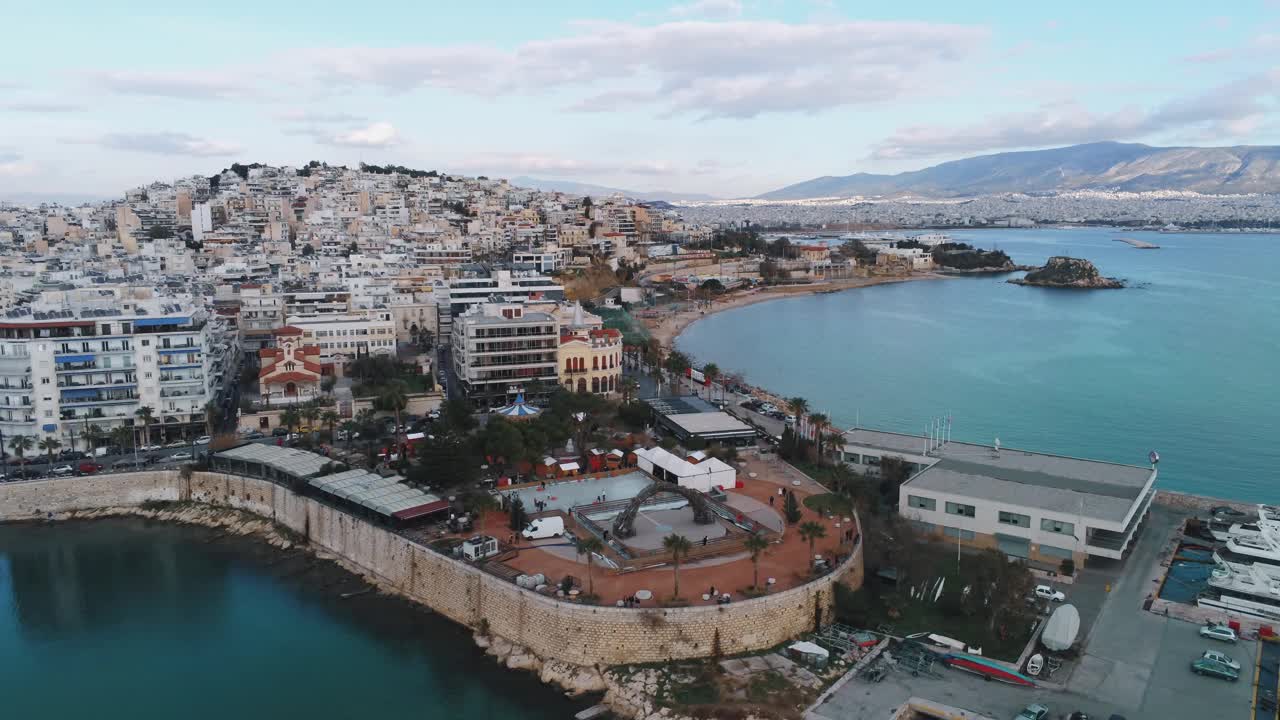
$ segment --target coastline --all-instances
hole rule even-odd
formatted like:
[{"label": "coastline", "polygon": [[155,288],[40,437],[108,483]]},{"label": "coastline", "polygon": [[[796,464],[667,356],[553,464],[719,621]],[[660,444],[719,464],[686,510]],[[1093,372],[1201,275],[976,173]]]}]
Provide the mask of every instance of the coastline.
[{"label": "coastline", "polygon": [[702,319],[723,311],[774,300],[850,290],[888,284],[927,280],[952,279],[944,274],[931,272],[904,276],[875,276],[833,281],[797,286],[784,286],[753,290],[733,294],[727,299],[713,300],[711,306],[707,308],[685,311],[656,320],[641,319],[651,336],[659,341],[664,347],[671,348],[678,337],[690,326]]}]

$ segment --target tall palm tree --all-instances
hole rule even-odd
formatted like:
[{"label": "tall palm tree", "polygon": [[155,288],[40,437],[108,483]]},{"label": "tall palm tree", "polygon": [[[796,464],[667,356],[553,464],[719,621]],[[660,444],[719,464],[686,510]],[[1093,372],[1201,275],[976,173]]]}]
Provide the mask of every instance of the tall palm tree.
[{"label": "tall palm tree", "polygon": [[319,419],[322,415],[322,411],[318,406],[312,405],[308,405],[301,410],[300,415],[305,419],[310,430],[311,441],[314,442],[318,434]]},{"label": "tall palm tree", "polygon": [[26,478],[26,466],[22,461],[26,452],[35,446],[35,442],[30,436],[24,435],[14,435],[9,440],[9,447],[13,450],[19,461],[19,464],[22,468],[22,476]]},{"label": "tall palm tree", "polygon": [[815,445],[816,456],[819,464],[822,464],[824,456],[823,449],[824,431],[830,423],[828,415],[821,413],[815,413],[808,415],[809,423],[813,431],[813,438]]},{"label": "tall palm tree", "polygon": [[799,526],[799,535],[808,542],[810,550],[810,557],[814,554],[816,540],[826,537],[826,527],[817,521],[806,521]]},{"label": "tall palm tree", "polygon": [[797,422],[806,414],[809,406],[807,400],[802,397],[797,396],[786,400],[786,404],[792,415],[796,416]]},{"label": "tall palm tree", "polygon": [[679,576],[678,576],[681,558],[686,556],[691,548],[691,543],[686,537],[674,533],[663,538],[663,545],[664,549],[671,553],[673,564],[673,598],[679,598]]},{"label": "tall palm tree", "polygon": [[600,539],[593,536],[579,542],[577,548],[578,554],[586,554],[588,577],[588,593],[594,596],[593,581],[593,555],[603,550],[604,546]]},{"label": "tall palm tree", "polygon": [[722,374],[720,368],[715,363],[709,363],[703,367],[702,372],[708,383],[708,395],[709,399],[714,399],[714,387],[717,380]]},{"label": "tall palm tree", "polygon": [[294,430],[300,423],[301,417],[298,411],[294,408],[290,408],[281,413],[279,420],[281,424],[285,426],[288,433],[292,434]]},{"label": "tall palm tree", "polygon": [[53,455],[56,450],[62,446],[61,441],[53,437],[42,437],[37,444],[38,448],[46,453],[47,461],[52,467],[53,461]]},{"label": "tall palm tree", "polygon": [[394,412],[397,429],[401,424],[401,412],[407,405],[408,401],[405,384],[401,381],[394,381],[386,386],[377,398],[377,403],[383,410],[390,410]]},{"label": "tall palm tree", "polygon": [[633,377],[625,376],[619,380],[618,387],[621,397],[623,403],[629,403],[635,396],[638,391],[639,385],[637,381]]},{"label": "tall palm tree", "polygon": [[328,427],[329,433],[329,440],[332,444],[334,440],[334,428],[341,419],[340,415],[334,409],[325,409],[321,415],[321,421]]},{"label": "tall palm tree", "polygon": [[758,533],[754,533],[743,539],[743,547],[749,552],[753,566],[753,588],[759,588],[758,574],[760,557],[763,552],[768,546],[768,540]]},{"label": "tall palm tree", "polygon": [[121,425],[114,428],[110,431],[109,435],[111,443],[121,448],[125,448],[132,442],[136,441],[136,436],[133,427]]},{"label": "tall palm tree", "polygon": [[90,424],[85,426],[82,435],[86,442],[87,448],[91,455],[98,447],[100,442],[104,439],[105,433],[99,425],[95,424]]},{"label": "tall palm tree", "polygon": [[134,413],[136,419],[141,421],[143,426],[144,436],[146,440],[144,444],[149,444],[151,440],[150,431],[150,426],[155,420],[154,410],[149,406],[141,406]]}]

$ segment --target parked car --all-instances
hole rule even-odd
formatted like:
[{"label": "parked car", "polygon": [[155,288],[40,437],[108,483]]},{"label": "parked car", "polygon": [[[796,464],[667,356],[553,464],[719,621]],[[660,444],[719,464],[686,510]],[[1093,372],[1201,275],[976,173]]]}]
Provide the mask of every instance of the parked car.
[{"label": "parked car", "polygon": [[171,461],[187,461],[192,459],[192,454],[188,452],[179,452],[171,455],[167,458]]},{"label": "parked car", "polygon": [[1199,635],[1204,638],[1217,640],[1229,643],[1234,643],[1238,641],[1238,636],[1235,630],[1225,624],[1211,624],[1200,628]]},{"label": "parked car", "polygon": [[243,437],[250,440],[256,439],[260,439],[267,436],[259,430],[255,430],[248,433]]},{"label": "parked car", "polygon": [[1202,656],[1191,663],[1191,669],[1194,673],[1229,680],[1234,682],[1239,680],[1239,670]]},{"label": "parked car", "polygon": [[1065,602],[1066,597],[1064,593],[1053,589],[1047,585],[1039,585],[1035,587],[1034,593],[1037,598],[1048,600],[1055,602]]},{"label": "parked car", "polygon": [[149,452],[152,451],[158,451],[164,449],[163,445],[157,444],[146,444],[148,445],[143,445],[138,448],[139,451]]},{"label": "parked car", "polygon": [[556,516],[537,518],[529,522],[522,532],[523,538],[531,540],[562,536],[564,532],[564,523],[563,518]]},{"label": "parked car", "polygon": [[271,435],[274,437],[280,437],[288,435],[289,433],[288,429],[282,426],[278,426],[272,430]]},{"label": "parked car", "polygon": [[104,469],[104,465],[96,462],[88,461],[82,461],[78,467],[78,471],[83,475],[94,474]]},{"label": "parked car", "polygon": [[170,449],[174,448],[183,447],[187,443],[182,440],[177,440],[165,444],[163,448]]},{"label": "parked car", "polygon": [[211,436],[204,435],[197,438],[194,442],[195,445],[208,445],[211,441]]},{"label": "parked car", "polygon": [[1039,704],[1032,704],[1027,706],[1015,716],[1014,720],[1043,720],[1047,717],[1049,710],[1046,706]]},{"label": "parked car", "polygon": [[145,460],[136,460],[132,458],[124,458],[113,463],[113,467],[116,468],[122,469],[126,468],[139,467],[145,464]]},{"label": "parked car", "polygon": [[1201,657],[1203,659],[1219,663],[1225,666],[1229,667],[1237,672],[1241,670],[1241,664],[1225,654],[1219,651],[1211,650],[1206,650]]},{"label": "parked car", "polygon": [[53,476],[65,476],[73,474],[76,470],[70,465],[60,465],[62,466],[55,467],[50,471]]}]

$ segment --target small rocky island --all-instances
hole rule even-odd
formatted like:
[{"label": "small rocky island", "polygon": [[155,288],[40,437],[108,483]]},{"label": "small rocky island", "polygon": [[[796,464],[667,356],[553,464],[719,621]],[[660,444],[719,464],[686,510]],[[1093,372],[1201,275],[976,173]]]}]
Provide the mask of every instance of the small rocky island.
[{"label": "small rocky island", "polygon": [[1048,259],[1047,263],[1042,267],[1027,273],[1024,277],[1006,281],[1013,284],[1044,287],[1091,289],[1112,289],[1125,287],[1124,281],[1114,278],[1103,277],[1090,261],[1062,256],[1056,256]]}]

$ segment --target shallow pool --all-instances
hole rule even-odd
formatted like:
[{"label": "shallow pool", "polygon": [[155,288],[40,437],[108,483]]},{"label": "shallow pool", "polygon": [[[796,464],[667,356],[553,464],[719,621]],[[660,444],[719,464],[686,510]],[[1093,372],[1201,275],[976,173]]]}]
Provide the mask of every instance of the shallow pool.
[{"label": "shallow pool", "polygon": [[519,496],[528,511],[533,513],[535,500],[545,502],[547,510],[568,512],[571,508],[599,502],[602,496],[606,502],[633,498],[653,481],[643,473],[637,471],[628,474],[610,477],[596,477],[580,479],[569,479],[553,482],[541,487],[535,486],[515,490],[503,491],[504,495],[514,494]]},{"label": "shallow pool", "polygon": [[1159,594],[1160,598],[1176,602],[1194,604],[1199,593],[1207,589],[1207,582],[1213,570],[1212,550],[1203,546],[1186,544],[1179,546],[1174,560],[1171,564]]}]

